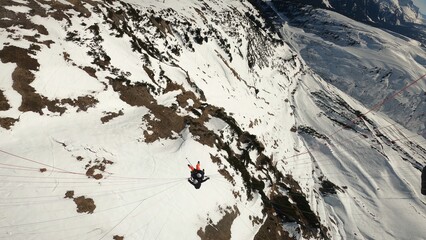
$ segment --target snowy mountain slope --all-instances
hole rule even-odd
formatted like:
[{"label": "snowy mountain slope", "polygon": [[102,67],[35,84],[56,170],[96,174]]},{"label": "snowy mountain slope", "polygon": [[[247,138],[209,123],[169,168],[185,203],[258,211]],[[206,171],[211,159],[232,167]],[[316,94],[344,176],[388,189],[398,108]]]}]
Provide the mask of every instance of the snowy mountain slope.
[{"label": "snowy mountain slope", "polygon": [[[0,114],[1,186],[0,237],[7,239],[173,239],[272,239],[372,239],[420,239],[424,234],[424,199],[419,193],[419,168],[426,160],[424,139],[377,113],[357,119],[367,108],[322,80],[274,33],[265,28],[265,23],[250,3],[238,1],[92,1],[74,1],[14,0],[0,5],[1,59]],[[197,191],[187,181],[189,170],[186,165],[198,160],[211,178]]]},{"label": "snowy mountain slope", "polygon": [[[287,27],[283,29],[285,35],[307,63],[311,67],[326,80],[368,106],[373,107],[408,83],[416,80],[426,73],[425,63],[426,53],[421,44],[414,40],[392,34],[388,32],[359,23],[335,13],[324,10],[312,10],[304,13],[300,12],[291,19],[289,24],[296,27]],[[421,79],[416,84],[405,91],[396,98],[385,103],[381,110],[387,114],[396,121],[414,131],[425,136],[425,96],[426,82]]]},{"label": "snowy mountain slope", "polygon": [[[358,20],[362,18],[368,19],[374,22],[382,22],[386,24],[390,24],[399,25],[406,23],[421,23],[422,18],[419,11],[418,7],[414,5],[413,1],[409,0],[385,0],[377,1],[379,0],[365,1],[339,1],[331,0],[330,5],[334,8],[338,9],[338,12],[344,12],[353,16]],[[353,11],[351,14],[349,10]]]},{"label": "snowy mountain slope", "polygon": [[[224,37],[237,32],[224,17],[237,10],[232,5],[215,16],[217,6],[200,5],[194,2],[186,3],[210,13],[215,19],[208,21],[201,11],[188,7],[178,13],[170,9],[154,8],[155,15],[144,5],[142,11],[123,2],[102,4],[91,2],[39,6],[42,2],[32,1],[21,3],[11,2],[3,10],[7,16],[24,5],[31,5],[37,11],[27,20],[22,15],[22,29],[9,30],[8,19],[4,19],[3,31],[12,33],[3,40],[2,63],[9,66],[9,72],[2,72],[7,87],[3,91],[10,108],[2,113],[6,123],[1,145],[5,149],[36,160],[29,161],[9,155],[6,164],[37,171],[31,175],[19,172],[2,177],[12,183],[3,187],[6,194],[4,207],[11,206],[3,212],[3,236],[16,239],[41,238],[109,238],[123,236],[127,239],[166,239],[178,235],[188,239],[212,236],[217,228],[222,232],[249,227],[250,231],[231,231],[234,239],[245,239],[264,234],[268,226],[262,222],[266,217],[276,222],[271,205],[271,193],[262,197],[266,206],[261,207],[261,197],[251,192],[256,188],[262,189],[264,184],[257,179],[254,159],[259,155],[263,161],[270,161],[254,136],[242,131],[238,125],[260,130],[262,121],[268,121],[274,111],[281,111],[282,97],[264,99],[267,93],[279,87],[279,82],[256,89],[256,84],[280,77],[278,70],[295,75],[298,62],[293,59],[289,48],[253,29],[250,20],[241,13],[238,21],[249,37],[240,38],[250,40],[229,45]],[[193,163],[200,159],[208,174],[218,172],[201,190],[194,192],[193,187],[185,181],[188,174],[186,158]],[[311,225],[302,216],[311,214],[305,205],[304,214],[284,196],[279,202],[286,204],[287,216],[294,216],[288,222],[299,222],[304,234],[318,234],[316,230],[304,230]],[[85,78],[75,83],[66,80],[50,85],[59,76],[49,73],[64,72],[65,68],[73,68],[72,76],[86,72]],[[275,45],[269,56],[278,55],[271,61],[258,52],[258,39],[265,39]],[[18,177],[41,178],[41,182],[16,187]],[[204,26],[203,20],[213,25],[205,26],[202,34],[211,29],[213,38],[198,38],[197,26]],[[236,46],[243,46],[241,54],[249,58],[256,74],[250,73],[247,62],[238,57]],[[75,204],[65,196],[77,202],[89,198],[93,199],[79,205],[88,215],[75,212]],[[246,68],[238,73],[229,65],[232,49],[234,56],[233,65]],[[22,100],[8,101],[15,91],[22,95]],[[27,211],[19,211],[22,204],[26,205],[39,198]],[[275,71],[258,69],[265,64],[274,64]],[[211,103],[222,106],[234,114],[233,118]],[[256,104],[258,109],[249,115],[246,109]],[[251,166],[240,165],[242,155]],[[214,28],[223,23],[230,24],[229,28]],[[222,218],[233,223],[219,226]],[[225,160],[235,164],[239,171],[234,170]],[[51,188],[41,188],[37,184],[50,184]],[[15,76],[21,72],[29,81]],[[77,177],[68,180],[66,172]],[[274,102],[278,103],[275,109],[268,106]],[[26,52],[32,45],[36,52]],[[285,234],[279,226],[275,232]],[[44,165],[33,164],[37,160],[42,161]],[[289,84],[286,77],[281,84]],[[276,192],[275,196],[279,197],[284,193]],[[55,201],[45,200],[53,196]],[[172,21],[176,28],[170,29]],[[285,89],[276,93],[285,94]],[[19,146],[26,146],[23,152]],[[243,188],[243,178],[247,186]],[[198,24],[192,23],[194,17]]]},{"label": "snowy mountain slope", "polygon": [[279,4],[292,2],[306,4],[316,7],[324,8],[335,11],[358,21],[376,23],[381,23],[387,25],[399,25],[407,23],[415,23],[422,24],[422,16],[417,6],[410,0],[335,0],[317,0],[309,1],[301,0],[303,1],[281,0],[271,0],[279,5]]},{"label": "snowy mountain slope", "polygon": [[[338,232],[344,236],[335,236],[331,238],[358,239],[422,239],[425,233],[423,230],[418,232],[420,224],[424,224],[425,220],[422,210],[424,205],[424,198],[419,196],[416,169],[411,166],[421,167],[418,161],[424,161],[424,156],[418,158],[417,152],[424,152],[424,140],[421,136],[415,138],[420,145],[408,143],[412,140],[401,136],[401,127],[389,120],[385,120],[376,114],[369,114],[361,119],[351,107],[357,103],[341,94],[342,99],[334,92],[327,91],[327,85],[315,82],[311,79],[306,79],[298,91],[314,93],[317,97],[308,102],[302,93],[296,93],[296,112],[299,124],[305,124],[316,130],[318,134],[316,138],[306,134],[302,134],[304,143],[312,161],[307,161],[307,156],[303,156],[304,160],[294,159],[294,162],[288,161],[287,169],[292,168],[293,175],[302,185],[319,183],[312,182],[312,178],[322,180],[322,187],[326,189],[334,184],[338,186],[334,191],[345,193],[336,195],[323,193],[323,201],[318,207],[319,212],[325,211],[329,221],[338,223]],[[343,129],[352,129],[342,134],[332,125],[343,125]],[[413,207],[410,217],[405,217],[406,210]],[[357,119],[355,125],[351,120],[349,125],[345,126],[349,120]],[[398,141],[393,141],[382,135],[390,136]],[[337,108],[332,105],[339,105],[343,102],[351,105],[344,104]],[[358,107],[359,111],[364,112],[369,110]],[[417,136],[407,132],[403,135]],[[308,117],[305,113],[307,108],[310,113]],[[408,141],[402,146],[400,141]],[[321,110],[316,109],[319,103]],[[298,107],[303,111],[297,111]],[[306,173],[312,171],[312,175]],[[299,172],[299,176],[293,172]],[[316,196],[315,190],[312,195]]]},{"label": "snowy mountain slope", "polygon": [[287,8],[294,9],[294,7],[299,8],[308,6],[317,8],[330,10],[343,15],[357,21],[376,27],[389,30],[410,38],[414,39],[424,44],[426,43],[426,29],[425,20],[418,7],[410,0],[395,1],[391,0],[334,0],[324,1],[320,0],[306,1],[280,0],[272,0],[266,2],[272,2],[277,6],[282,6],[279,8]]}]

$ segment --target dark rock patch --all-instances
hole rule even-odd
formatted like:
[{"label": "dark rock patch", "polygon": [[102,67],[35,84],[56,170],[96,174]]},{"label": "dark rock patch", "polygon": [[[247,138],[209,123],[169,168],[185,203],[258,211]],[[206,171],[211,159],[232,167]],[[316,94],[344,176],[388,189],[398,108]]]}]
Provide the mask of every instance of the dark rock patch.
[{"label": "dark rock patch", "polygon": [[300,134],[307,134],[317,138],[328,140],[329,139],[326,135],[319,133],[314,129],[311,127],[303,125],[297,127],[297,132]]},{"label": "dark rock patch", "polygon": [[1,50],[0,51],[0,58],[3,63],[16,63],[18,67],[29,70],[34,70],[34,71],[38,70],[39,66],[39,65],[38,61],[30,56],[29,50],[14,46],[6,46]]},{"label": "dark rock patch", "polygon": [[97,78],[96,74],[96,70],[94,68],[90,67],[89,67],[85,66],[87,67],[82,67],[82,71],[83,70],[90,76],[94,78]]},{"label": "dark rock patch", "polygon": [[168,34],[171,34],[173,37],[173,33],[170,27],[170,23],[169,22],[165,20],[160,17],[156,17],[152,16],[150,18],[151,23],[165,36]]},{"label": "dark rock patch", "polygon": [[1,89],[0,91],[0,111],[5,111],[11,108],[11,106],[9,104],[7,99],[4,95],[3,91]]},{"label": "dark rock patch", "polygon": [[[265,220],[260,228],[254,237],[254,240],[262,240],[266,239],[275,240],[293,240],[296,238],[291,238],[288,232],[284,231],[282,227],[282,223],[280,218],[273,215],[273,212],[268,212],[267,216]],[[257,224],[262,223],[261,219],[254,219],[253,222]]]},{"label": "dark rock patch", "polygon": [[106,123],[113,119],[114,118],[119,117],[117,116],[122,116],[124,114],[122,110],[118,111],[120,112],[108,112],[107,111],[106,116],[102,117],[101,120],[102,123]]},{"label": "dark rock patch", "polygon": [[6,117],[4,118],[0,118],[0,127],[4,128],[8,130],[12,128],[11,127],[15,124],[16,121],[17,123],[18,119],[10,118],[11,117]]},{"label": "dark rock patch", "polygon": [[322,195],[326,196],[332,194],[337,194],[337,191],[335,190],[343,191],[340,187],[336,185],[332,182],[328,180],[322,180],[321,185],[321,187],[319,189]]},{"label": "dark rock patch", "polygon": [[150,92],[151,86],[143,83],[137,83],[131,86],[128,81],[115,79],[116,80],[110,79],[110,83],[113,87],[114,91],[120,92],[120,99],[132,106],[143,106],[149,109],[150,113],[144,116],[144,120],[148,123],[148,128],[144,132],[145,142],[150,143],[160,139],[172,138],[174,133],[176,134],[182,131],[185,127],[184,118],[178,115],[174,109],[160,105],[159,105]]},{"label": "dark rock patch", "polygon": [[91,214],[95,210],[96,206],[93,199],[91,198],[87,198],[84,196],[79,196],[81,197],[74,198],[74,201],[77,206],[77,212],[80,213],[86,213]]},{"label": "dark rock patch", "polygon": [[104,158],[103,160],[97,159],[95,160],[93,166],[91,161],[84,167],[88,170],[86,170],[86,176],[90,177],[88,178],[93,178],[97,180],[102,179],[103,177],[102,173],[99,172],[105,172],[107,164],[108,165],[114,164],[113,163],[113,162]]},{"label": "dark rock patch", "polygon": [[211,219],[208,219],[209,225],[206,226],[204,230],[201,227],[197,232],[198,236],[203,240],[227,240],[231,239],[231,229],[233,222],[238,215],[239,215],[239,211],[236,207],[232,208],[228,206],[226,210],[219,210],[224,214],[223,219],[219,220],[217,224],[213,225]]},{"label": "dark rock patch", "polygon": [[63,198],[69,198],[73,199],[74,197],[74,191],[72,190],[70,190],[65,193],[65,197]]},{"label": "dark rock patch", "polygon": [[92,96],[87,95],[85,96],[80,96],[76,98],[78,99],[74,99],[66,98],[68,99],[63,99],[59,102],[62,104],[68,104],[74,107],[76,107],[79,109],[76,111],[87,111],[89,107],[94,107],[99,101]]},{"label": "dark rock patch", "polygon": [[74,197],[75,194],[73,190],[68,190],[65,194],[65,198],[73,199],[73,200],[77,206],[77,212],[80,213],[86,213],[90,214],[93,213],[96,208],[96,206],[93,199],[91,198],[87,198],[84,196]]}]

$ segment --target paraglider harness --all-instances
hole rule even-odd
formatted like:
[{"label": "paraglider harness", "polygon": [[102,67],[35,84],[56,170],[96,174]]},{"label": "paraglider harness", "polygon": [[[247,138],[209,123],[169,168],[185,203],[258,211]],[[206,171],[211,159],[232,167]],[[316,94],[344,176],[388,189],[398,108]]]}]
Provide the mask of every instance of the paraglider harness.
[{"label": "paraglider harness", "polygon": [[202,170],[200,170],[200,163],[198,162],[195,168],[188,164],[188,166],[191,170],[191,176],[192,177],[188,178],[188,182],[193,185],[196,189],[199,189],[201,186],[201,184],[209,179],[209,177],[206,177],[205,174],[204,169]]}]

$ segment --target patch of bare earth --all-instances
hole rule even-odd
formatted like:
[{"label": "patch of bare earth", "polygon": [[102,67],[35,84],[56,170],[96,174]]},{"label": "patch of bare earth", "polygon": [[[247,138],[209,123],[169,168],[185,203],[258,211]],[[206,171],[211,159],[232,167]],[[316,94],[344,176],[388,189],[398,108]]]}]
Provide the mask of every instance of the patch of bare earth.
[{"label": "patch of bare earth", "polygon": [[[3,117],[5,118],[0,118],[0,127],[7,129],[10,129],[18,119],[16,119],[8,117]],[[0,91],[0,111],[5,111],[11,108],[7,99],[4,95],[3,91],[1,89]]]},{"label": "patch of bare earth", "polygon": [[15,124],[16,121],[17,123],[18,119],[16,119],[8,117],[3,117],[5,118],[0,118],[0,125],[3,129],[4,128],[8,130],[12,128],[11,127]]},{"label": "patch of bare earth", "polygon": [[94,107],[98,102],[99,101],[92,96],[85,95],[87,96],[80,96],[76,98],[78,99],[74,99],[66,98],[68,99],[63,99],[59,102],[62,104],[68,104],[74,107],[77,107],[77,111],[86,111],[89,109],[87,108]]},{"label": "patch of bare earth", "polygon": [[171,34],[173,37],[173,33],[171,29],[170,24],[169,22],[165,20],[160,17],[156,17],[152,16],[150,18],[151,23],[155,26],[156,26],[159,31],[165,36],[168,34]]},{"label": "patch of bare earth", "polygon": [[227,207],[225,211],[224,209],[220,209],[221,213],[225,213],[222,219],[217,222],[217,224],[212,224],[212,220],[211,219],[207,219],[209,223],[208,224],[204,229],[204,231],[201,227],[197,232],[198,236],[203,240],[227,240],[231,239],[231,229],[233,222],[240,213],[236,206],[233,207],[235,208]]},{"label": "patch of bare earth", "polygon": [[22,102],[19,110],[24,112],[31,111],[43,114],[42,109],[46,107],[53,112],[58,112],[63,113],[66,109],[55,105],[59,102],[57,101],[51,101],[44,97],[38,94],[35,90],[30,84],[34,81],[35,77],[31,70],[35,71],[39,68],[39,64],[37,60],[31,57],[28,49],[25,49],[14,46],[5,46],[0,52],[0,60],[4,63],[8,63],[10,62],[18,64],[12,74],[13,86],[12,84],[13,89],[19,93],[22,97]]},{"label": "patch of bare earth", "polygon": [[74,191],[72,190],[68,190],[65,194],[65,198],[73,199],[73,200],[77,206],[77,212],[80,213],[86,213],[90,214],[93,213],[96,208],[96,206],[93,199],[91,198],[87,198],[84,196],[74,197]]},{"label": "patch of bare earth", "polygon": [[30,54],[33,54],[28,50],[30,49],[26,49],[14,46],[4,46],[2,50],[0,52],[0,58],[3,63],[16,63],[19,68],[23,68],[23,69],[36,71],[39,67],[40,66],[37,60],[31,57]]},{"label": "patch of bare earth", "polygon": [[79,196],[81,197],[74,198],[74,201],[77,206],[77,212],[80,213],[86,213],[91,214],[95,210],[96,206],[93,199],[91,198],[87,198],[84,196]]},{"label": "patch of bare earth", "polygon": [[223,176],[224,176],[227,181],[229,181],[234,187],[236,184],[236,183],[234,179],[226,169],[219,169],[218,172]]},{"label": "patch of bare earth", "polygon": [[84,67],[81,67],[81,69],[85,71],[88,75],[94,78],[97,78],[96,74],[96,70],[94,68],[90,67],[86,67],[88,66]]},{"label": "patch of bare earth", "polygon": [[154,73],[148,66],[144,65],[143,68],[148,75],[151,80],[155,83],[155,77],[154,79],[155,75]]},{"label": "patch of bare earth", "polygon": [[[228,171],[224,168],[220,168],[218,171],[222,176],[234,186],[235,186],[236,183],[234,179]],[[215,163],[220,167],[225,167],[222,163],[222,159],[221,161],[220,157],[210,154],[210,157],[213,163]],[[236,195],[235,193],[234,195]]]},{"label": "patch of bare earth", "polygon": [[201,103],[201,99],[198,98],[194,92],[185,90],[182,86],[171,82],[168,82],[165,92],[173,91],[177,90],[181,90],[180,94],[175,97],[179,106],[189,112],[193,113],[196,117],[185,116],[185,124],[189,127],[189,131],[196,137],[198,142],[208,146],[213,147],[217,137],[214,132],[208,129],[205,124],[210,118],[210,113],[218,108],[213,106]]},{"label": "patch of bare earth", "polygon": [[4,95],[2,90],[0,90],[0,111],[5,111],[11,108],[11,106],[9,104],[7,99]]},{"label": "patch of bare earth", "polygon": [[[273,215],[273,211],[270,211],[265,221],[257,233],[254,238],[254,240],[263,240],[267,239],[274,240],[293,240],[296,238],[291,238],[287,232],[283,230],[282,225],[281,219],[278,218]],[[257,223],[260,221],[256,221]]]},{"label": "patch of bare earth", "polygon": [[250,221],[251,219],[252,223],[253,226],[262,224],[263,223],[263,219],[259,217],[255,216],[253,216],[249,215],[249,219]]},{"label": "patch of bare earth", "polygon": [[150,114],[145,115],[144,119],[148,124],[148,129],[144,131],[145,142],[150,143],[162,138],[164,139],[172,137],[174,133],[178,133],[182,131],[185,126],[183,117],[178,115],[174,109],[160,105],[159,105],[150,92],[149,85],[141,83],[137,83],[132,86],[129,81],[118,79],[110,79],[110,83],[113,87],[114,91],[120,92],[120,99],[132,106],[144,106],[150,110]]},{"label": "patch of bare earth", "polygon": [[90,177],[88,178],[93,178],[97,180],[98,180],[104,177],[103,176],[102,173],[105,172],[107,164],[108,165],[114,164],[113,163],[113,162],[109,160],[105,159],[99,160],[101,159],[95,159],[93,166],[91,161],[85,166],[87,170],[86,172],[86,176]]},{"label": "patch of bare earth", "polygon": [[65,193],[65,197],[63,198],[69,198],[73,199],[74,197],[74,191],[72,190],[70,190]]},{"label": "patch of bare earth", "polygon": [[103,124],[108,122],[114,118],[119,117],[117,116],[122,116],[124,114],[122,110],[118,111],[120,112],[108,112],[107,111],[106,116],[105,116],[101,118],[101,121]]},{"label": "patch of bare earth", "polygon": [[148,129],[144,132],[145,142],[150,143],[156,141],[160,139],[174,138],[173,135],[182,131],[185,126],[184,122],[184,118],[176,114],[176,113],[173,109],[159,105],[155,105],[150,107],[151,113],[144,116],[144,120],[148,122]]}]

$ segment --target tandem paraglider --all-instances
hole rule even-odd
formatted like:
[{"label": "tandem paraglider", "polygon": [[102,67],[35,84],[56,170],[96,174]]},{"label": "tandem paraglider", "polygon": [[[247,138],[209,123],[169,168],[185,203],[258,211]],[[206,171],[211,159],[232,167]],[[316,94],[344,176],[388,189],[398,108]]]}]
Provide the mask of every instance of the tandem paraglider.
[{"label": "tandem paraglider", "polygon": [[192,165],[188,164],[189,169],[190,167],[191,172],[191,176],[192,177],[188,178],[188,182],[193,185],[196,189],[199,189],[201,187],[201,183],[202,183],[208,180],[210,178],[205,176],[205,171],[200,169],[200,162],[198,161],[195,168]]}]

